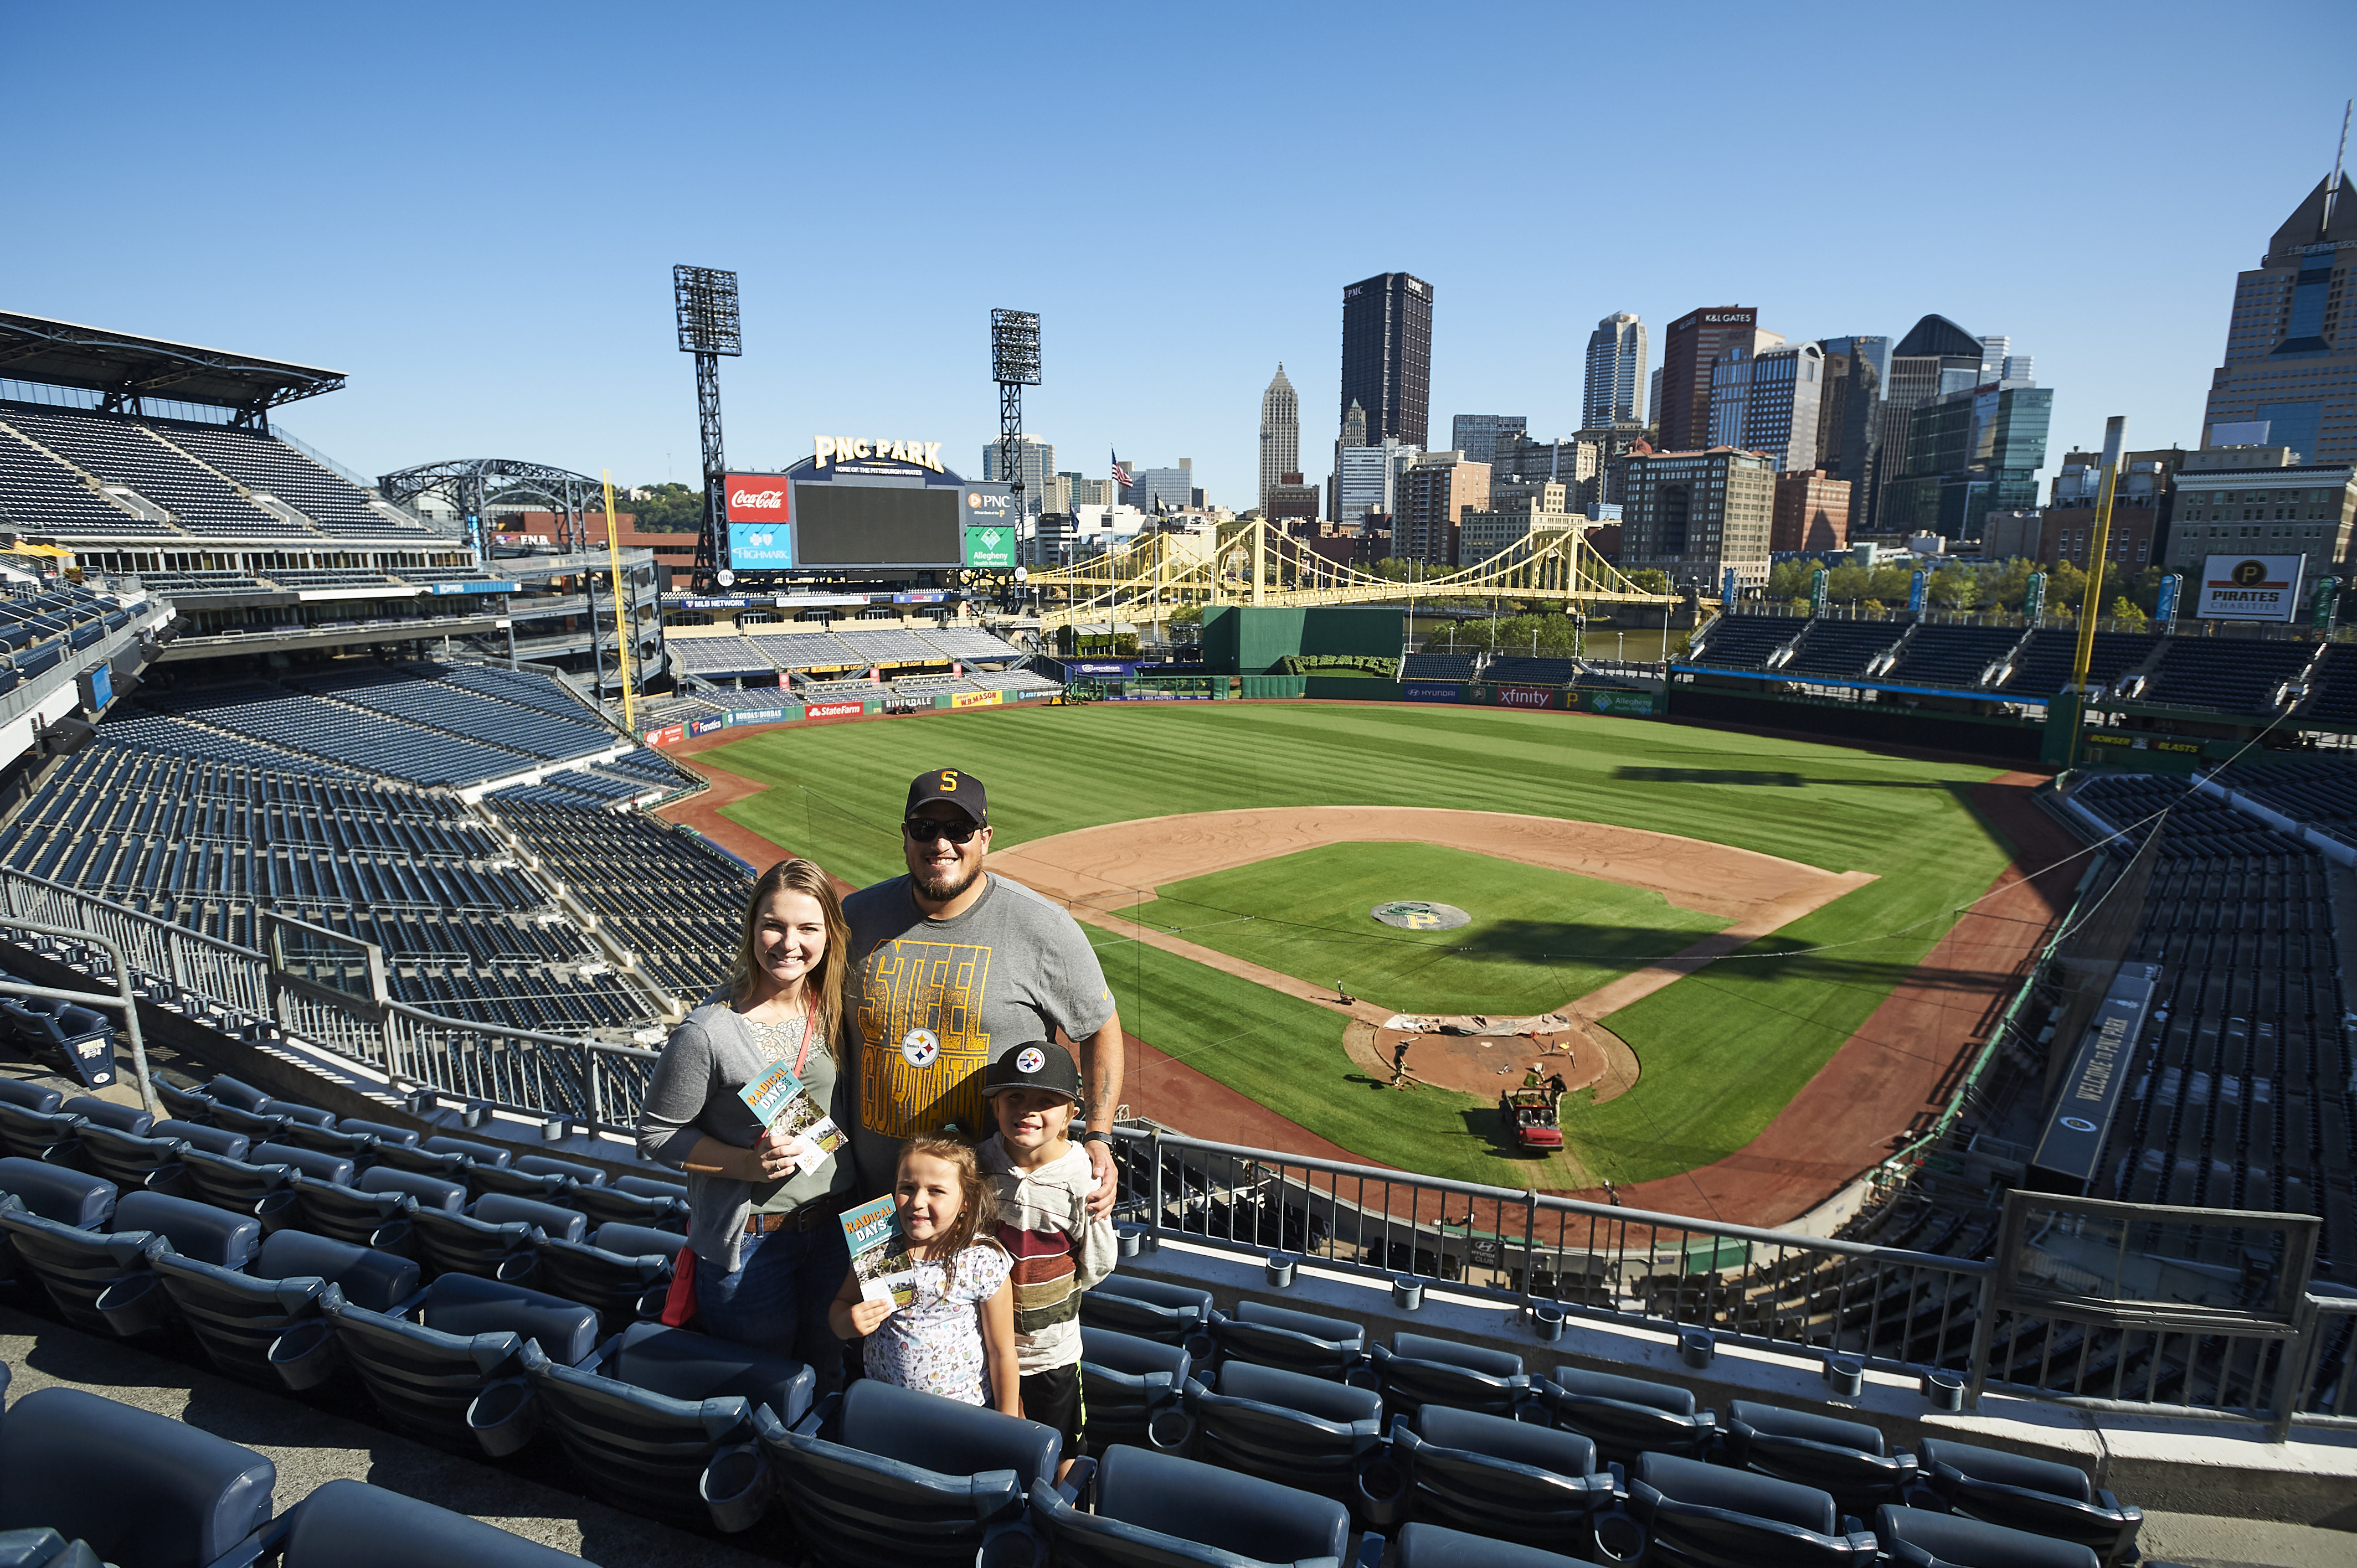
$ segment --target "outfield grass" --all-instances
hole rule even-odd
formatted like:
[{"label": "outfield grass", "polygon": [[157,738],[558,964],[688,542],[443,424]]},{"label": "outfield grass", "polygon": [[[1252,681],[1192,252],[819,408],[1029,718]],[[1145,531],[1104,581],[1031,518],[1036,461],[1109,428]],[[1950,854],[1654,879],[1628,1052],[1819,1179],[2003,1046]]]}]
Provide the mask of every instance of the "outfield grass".
[{"label": "outfield grass", "polygon": [[[1360,704],[1219,703],[1033,708],[765,732],[710,753],[717,764],[775,787],[726,809],[728,816],[859,884],[902,869],[897,824],[909,779],[922,768],[958,766],[986,783],[999,847],[1077,828],[1140,818],[1254,806],[1362,804],[1512,811],[1617,823],[1711,840],[1878,879],[1748,950],[1752,954],[1820,944],[1824,950],[1767,960],[1738,954],[1609,1016],[1644,1064],[1638,1087],[1606,1106],[1567,1105],[1566,1136],[1582,1162],[1619,1183],[1663,1176],[1724,1156],[1754,1138],[1949,927],[1952,909],[1984,892],[2010,854],[1964,798],[1995,769],[1883,756],[1808,742],[1563,714]],[[1439,1135],[1483,1130],[1495,1111],[1439,1091],[1353,1091],[1337,1015],[1178,959],[1124,944],[1105,956],[1125,1024],[1143,1037],[1341,1145],[1389,1163],[1517,1185],[1528,1167],[1494,1157],[1486,1140]]]},{"label": "outfield grass", "polygon": [[[1419,843],[1354,843],[1328,845],[1165,886],[1157,900],[1125,912],[1131,917],[1207,947],[1322,986],[1341,979],[1352,994],[1400,1011],[1517,1015],[1547,1012],[1649,960],[1682,950],[1730,921],[1671,906],[1660,894],[1451,848]],[[1398,898],[1452,904],[1474,917],[1470,924],[1453,930],[1415,931],[1386,927],[1371,918],[1372,907]]]}]

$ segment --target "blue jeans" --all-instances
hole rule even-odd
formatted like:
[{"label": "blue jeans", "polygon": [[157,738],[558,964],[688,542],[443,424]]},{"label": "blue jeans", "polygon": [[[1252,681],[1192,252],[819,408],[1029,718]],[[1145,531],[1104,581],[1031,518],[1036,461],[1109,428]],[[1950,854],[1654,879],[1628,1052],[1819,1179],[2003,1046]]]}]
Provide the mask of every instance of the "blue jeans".
[{"label": "blue jeans", "polygon": [[840,1385],[842,1346],[827,1321],[828,1310],[850,1268],[847,1245],[839,1223],[830,1217],[806,1230],[782,1229],[757,1240],[748,1238],[737,1270],[726,1273],[716,1262],[698,1258],[696,1282],[699,1320],[705,1333],[795,1359],[812,1367],[822,1394]]}]

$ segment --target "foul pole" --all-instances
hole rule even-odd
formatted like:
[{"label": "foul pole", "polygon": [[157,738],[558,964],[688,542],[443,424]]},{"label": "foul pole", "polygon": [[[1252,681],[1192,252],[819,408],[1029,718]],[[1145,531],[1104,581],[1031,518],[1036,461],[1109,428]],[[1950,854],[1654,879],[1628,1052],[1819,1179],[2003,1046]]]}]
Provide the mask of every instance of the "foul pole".
[{"label": "foul pole", "polygon": [[[626,619],[624,591],[619,548],[619,525],[609,470],[601,470],[608,549],[610,577],[618,637],[618,672],[620,684],[626,730],[636,734],[632,682],[633,652]],[[597,635],[593,620],[590,636],[594,644]]]},{"label": "foul pole", "polygon": [[[2096,616],[2100,613],[2110,523],[2125,437],[2125,416],[2111,416],[2106,424],[2100,489],[2080,618],[2071,686],[2083,705],[2090,693],[2088,684]],[[2072,725],[2068,761],[2074,766],[2080,725]]]}]

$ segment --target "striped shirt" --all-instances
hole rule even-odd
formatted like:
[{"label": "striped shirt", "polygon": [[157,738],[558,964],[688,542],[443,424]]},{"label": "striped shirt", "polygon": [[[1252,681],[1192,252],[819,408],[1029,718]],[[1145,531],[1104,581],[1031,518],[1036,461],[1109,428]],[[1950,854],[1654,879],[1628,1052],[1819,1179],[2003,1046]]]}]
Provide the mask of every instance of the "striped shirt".
[{"label": "striped shirt", "polygon": [[1061,1155],[1033,1171],[1016,1171],[1008,1162],[1002,1140],[995,1133],[976,1149],[982,1171],[992,1179],[1000,1207],[996,1238],[1011,1258],[1019,1370],[1026,1375],[1078,1363],[1081,1347],[1077,1313],[1080,1294],[1112,1272],[1119,1251],[1110,1219],[1090,1219],[1086,1197],[1096,1183],[1093,1167],[1084,1147],[1075,1143]]}]

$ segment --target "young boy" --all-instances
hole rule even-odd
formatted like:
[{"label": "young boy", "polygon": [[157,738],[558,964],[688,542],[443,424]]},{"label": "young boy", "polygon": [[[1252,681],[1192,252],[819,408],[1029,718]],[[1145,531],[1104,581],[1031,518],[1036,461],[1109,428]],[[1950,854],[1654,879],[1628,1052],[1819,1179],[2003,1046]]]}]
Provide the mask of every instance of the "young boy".
[{"label": "young boy", "polygon": [[1079,1294],[1114,1271],[1118,1247],[1110,1218],[1090,1219],[1086,1198],[1097,1181],[1088,1154],[1067,1136],[1084,1091],[1079,1070],[1068,1050],[1046,1040],[1010,1047],[989,1066],[984,1092],[999,1129],[977,1148],[981,1169],[994,1183],[999,1205],[997,1239],[1015,1261],[1012,1275],[1021,1398],[1027,1418],[1060,1430],[1066,1462],[1082,1455],[1085,1413],[1080,1380]]}]

